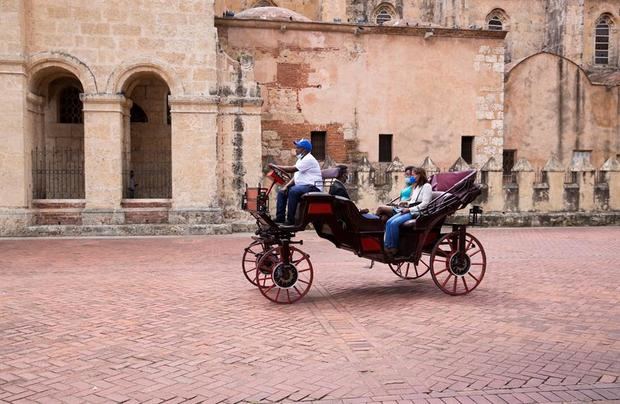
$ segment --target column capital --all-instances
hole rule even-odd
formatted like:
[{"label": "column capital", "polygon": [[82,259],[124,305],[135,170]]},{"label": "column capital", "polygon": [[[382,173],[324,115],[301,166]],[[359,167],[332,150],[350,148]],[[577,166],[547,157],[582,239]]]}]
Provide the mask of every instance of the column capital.
[{"label": "column capital", "polygon": [[168,98],[172,114],[176,113],[203,114],[216,114],[220,100],[220,97],[216,96],[194,95],[190,95],[188,96],[169,96]]},{"label": "column capital", "polygon": [[125,113],[131,106],[132,102],[122,94],[80,94],[80,98],[84,105],[84,112],[112,112]]},{"label": "column capital", "polygon": [[0,54],[0,74],[26,75],[26,62],[22,55],[12,55]]}]

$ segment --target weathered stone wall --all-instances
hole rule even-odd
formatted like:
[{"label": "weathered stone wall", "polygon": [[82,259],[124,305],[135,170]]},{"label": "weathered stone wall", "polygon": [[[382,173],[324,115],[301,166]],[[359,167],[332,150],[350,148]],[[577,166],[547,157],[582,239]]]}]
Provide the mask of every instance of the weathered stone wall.
[{"label": "weathered stone wall", "polygon": [[347,160],[348,148],[354,145],[372,162],[378,160],[378,134],[393,134],[393,156],[403,159],[432,153],[437,155],[441,166],[449,166],[460,154],[461,136],[476,136],[474,162],[480,166],[492,155],[497,155],[502,148],[503,80],[503,60],[502,33],[481,33],[473,31],[437,30],[425,40],[426,29],[398,27],[391,28],[369,27],[360,31],[350,26],[298,23],[285,24],[225,19],[218,19],[216,23],[223,48],[231,55],[249,54],[255,59],[255,79],[260,83],[263,100],[262,127],[269,142],[281,142],[281,151],[266,151],[270,157],[284,157],[293,148],[292,139],[309,136],[312,130],[325,130],[327,134],[326,153],[336,161]]},{"label": "weathered stone wall", "polygon": [[[124,158],[134,145],[134,157],[139,160],[141,151],[169,152],[172,158],[172,199],[158,203],[156,222],[204,226],[222,221],[222,204],[230,203],[237,207],[240,198],[221,198],[232,186],[239,195],[244,183],[260,174],[260,163],[247,150],[260,150],[260,120],[255,110],[260,101],[250,74],[234,75],[243,68],[235,65],[223,75],[218,71],[217,33],[213,23],[214,1],[190,0],[174,3],[123,3],[119,1],[94,2],[79,0],[67,3],[48,0],[20,1],[4,1],[0,10],[2,42],[0,50],[0,89],[3,93],[6,120],[0,127],[0,210],[0,233],[7,234],[20,227],[66,219],[66,224],[99,225],[114,225],[142,220],[147,204],[122,204],[123,186],[122,172],[131,168]],[[85,199],[71,203],[80,208],[70,214],[62,213],[63,204],[45,219],[38,214],[48,209],[32,203],[31,149],[50,147],[83,148]],[[84,112],[84,124],[62,124],[58,122],[56,83],[71,82],[80,89]],[[219,117],[231,114],[231,107],[237,115],[252,116],[240,132],[231,127],[218,128]],[[131,96],[150,114],[149,124],[129,123]],[[226,148],[234,132],[237,137],[254,139],[237,143],[235,153],[222,160],[218,159],[218,147]],[[166,99],[171,105],[171,126],[166,121]],[[235,176],[227,175],[231,167],[237,167]],[[249,156],[236,161],[237,155]]]},{"label": "weathered stone wall", "polygon": [[506,92],[505,149],[517,149],[517,154],[526,156],[533,165],[542,166],[549,157],[550,152],[555,153],[563,164],[570,164],[574,150],[592,150],[591,164],[598,167],[608,158],[620,154],[620,123],[618,113],[619,88],[591,84],[587,76],[581,68],[565,58],[545,53],[541,53],[523,61],[507,74]]}]

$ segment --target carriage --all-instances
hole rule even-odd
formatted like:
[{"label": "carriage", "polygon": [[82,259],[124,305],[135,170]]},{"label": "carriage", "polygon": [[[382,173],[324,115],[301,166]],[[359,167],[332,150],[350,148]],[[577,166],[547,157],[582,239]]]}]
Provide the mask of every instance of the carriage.
[{"label": "carriage", "polygon": [[[430,272],[435,285],[448,295],[464,295],[475,289],[482,282],[486,267],[486,256],[483,246],[477,238],[467,232],[467,226],[476,224],[481,210],[477,205],[470,209],[468,223],[448,222],[452,214],[474,201],[481,193],[480,186],[475,183],[476,170],[438,173],[429,178],[433,190],[431,202],[422,210],[420,216],[401,225],[399,255],[391,256],[385,253],[383,244],[385,224],[380,218],[372,218],[362,214],[353,201],[324,192],[313,192],[303,195],[296,211],[296,219],[294,225],[283,225],[275,223],[269,213],[268,198],[275,184],[282,184],[289,180],[287,173],[274,169],[267,175],[273,180],[269,189],[260,186],[253,188],[246,187],[242,207],[256,219],[257,229],[250,245],[245,248],[242,259],[242,269],[247,280],[257,287],[263,296],[276,303],[289,304],[296,302],[309,292],[313,279],[313,267],[309,255],[299,248],[304,240],[294,240],[296,233],[304,230],[311,224],[319,237],[328,240],[338,248],[350,251],[363,258],[387,264],[394,274],[404,279],[416,279]],[[323,170],[323,178],[327,184],[336,175],[336,170]]]}]

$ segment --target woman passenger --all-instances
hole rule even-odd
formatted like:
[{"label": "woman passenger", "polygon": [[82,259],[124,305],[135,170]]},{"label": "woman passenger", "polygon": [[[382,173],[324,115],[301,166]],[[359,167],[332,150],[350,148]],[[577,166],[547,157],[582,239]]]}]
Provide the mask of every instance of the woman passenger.
[{"label": "woman passenger", "polygon": [[404,174],[405,183],[405,187],[401,190],[399,198],[398,207],[384,205],[380,206],[376,209],[376,215],[380,217],[384,221],[386,221],[396,213],[399,211],[399,208],[407,207],[412,194],[414,181],[412,174],[413,166],[406,166]]},{"label": "woman passenger", "polygon": [[407,221],[419,216],[421,210],[425,208],[430,202],[432,198],[432,187],[428,181],[426,173],[423,168],[417,167],[413,169],[412,176],[414,184],[411,196],[407,207],[402,208],[392,217],[387,221],[385,233],[384,248],[387,255],[395,255],[398,251],[400,225]]}]

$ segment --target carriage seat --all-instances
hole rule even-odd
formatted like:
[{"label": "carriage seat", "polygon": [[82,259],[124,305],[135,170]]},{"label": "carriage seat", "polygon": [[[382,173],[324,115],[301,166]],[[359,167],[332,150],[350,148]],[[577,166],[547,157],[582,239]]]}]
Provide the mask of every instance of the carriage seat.
[{"label": "carriage seat", "polygon": [[[433,191],[431,201],[428,206],[432,205],[439,206],[446,204],[453,198],[453,195],[447,192],[441,191]],[[402,224],[401,227],[406,228],[413,229],[417,228],[416,224],[418,223],[418,219],[425,217],[423,216],[417,217],[407,221]]]}]

